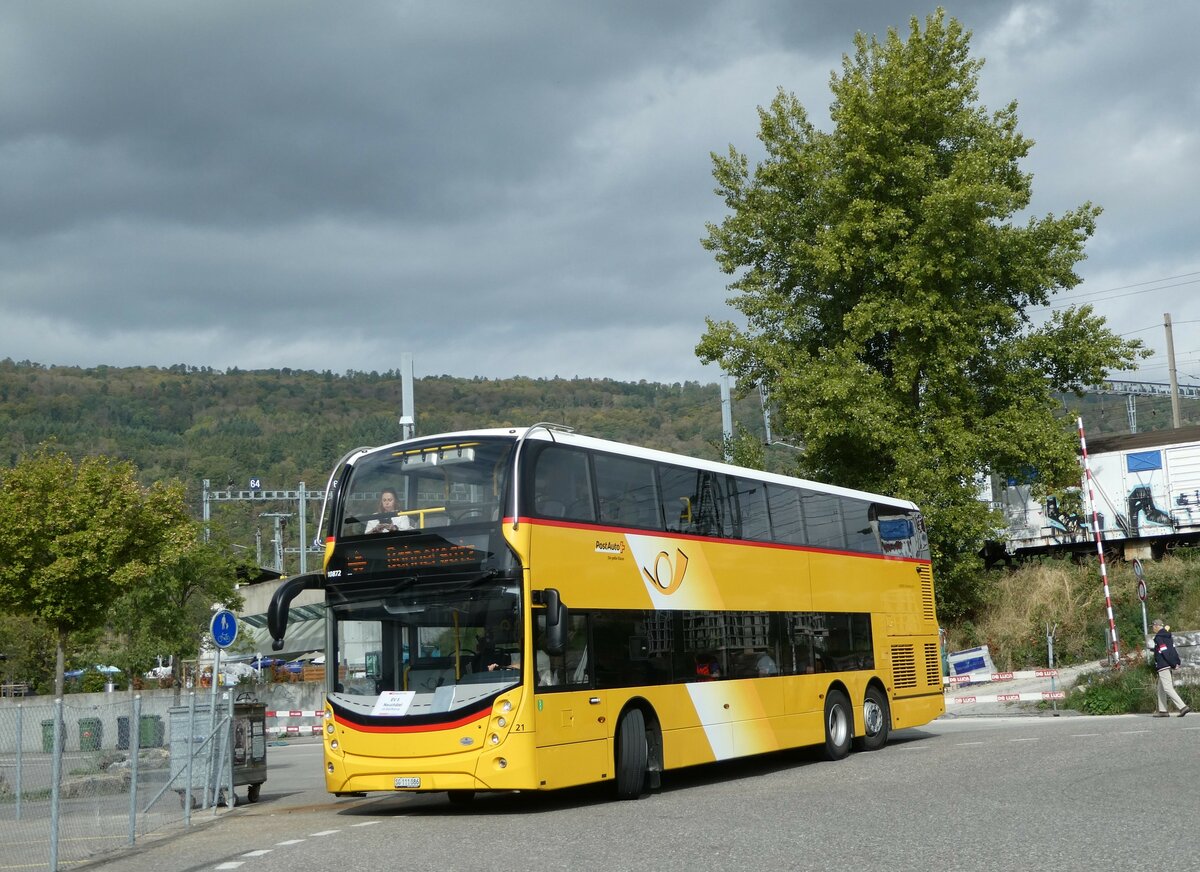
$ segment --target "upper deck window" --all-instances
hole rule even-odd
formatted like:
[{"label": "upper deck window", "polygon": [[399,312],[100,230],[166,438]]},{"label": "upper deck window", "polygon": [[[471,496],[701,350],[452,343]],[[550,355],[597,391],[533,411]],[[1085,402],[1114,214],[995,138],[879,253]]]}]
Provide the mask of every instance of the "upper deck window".
[{"label": "upper deck window", "polygon": [[513,441],[506,439],[473,439],[460,442],[434,442],[383,449],[361,458],[354,463],[346,489],[340,528],[340,536],[382,533],[498,521],[502,514],[508,467]]},{"label": "upper deck window", "polygon": [[535,458],[534,495],[534,514],[540,517],[592,522],[596,519],[587,454],[579,449],[555,445],[541,447]]},{"label": "upper deck window", "polygon": [[624,526],[663,529],[662,517],[655,482],[655,465],[649,461],[597,453],[594,458],[597,487],[602,522]]}]

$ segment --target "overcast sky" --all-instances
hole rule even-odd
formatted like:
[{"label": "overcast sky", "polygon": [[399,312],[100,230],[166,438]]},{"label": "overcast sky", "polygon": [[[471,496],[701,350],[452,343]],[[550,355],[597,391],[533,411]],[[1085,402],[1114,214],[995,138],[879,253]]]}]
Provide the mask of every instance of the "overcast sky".
[{"label": "overcast sky", "polygon": [[[107,3],[5,3],[0,15],[0,356],[49,364],[388,370],[411,351],[416,375],[610,377],[625,381],[717,380],[693,355],[707,316],[729,318],[727,278],[700,244],[706,223],[724,217],[711,177],[710,153],[734,146],[757,157],[758,108],[781,87],[796,94],[819,126],[828,127],[829,78],[858,31],[880,35],[935,10],[932,3],[807,0],[636,2],[308,2],[280,0]],[[1143,339],[1156,352],[1135,377],[1167,381],[1164,313],[1171,314],[1181,383],[1200,384],[1200,189],[1200,84],[1195,37],[1200,31],[1200,3],[947,0],[944,7],[974,32],[973,55],[987,59],[980,79],[981,102],[992,110],[1016,99],[1021,131],[1037,143],[1023,167],[1034,174],[1034,213],[1061,213],[1089,200],[1105,208],[1069,302],[1092,302],[1118,332]]]}]

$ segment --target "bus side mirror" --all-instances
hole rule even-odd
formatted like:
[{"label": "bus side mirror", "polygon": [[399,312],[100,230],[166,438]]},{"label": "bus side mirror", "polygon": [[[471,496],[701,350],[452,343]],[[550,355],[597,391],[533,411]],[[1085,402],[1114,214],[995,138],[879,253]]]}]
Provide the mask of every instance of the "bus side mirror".
[{"label": "bus side mirror", "polygon": [[545,607],[545,633],[543,641],[543,647],[546,653],[554,656],[561,655],[566,648],[567,638],[567,630],[569,623],[569,610],[562,602],[559,592],[553,588],[547,588],[542,591],[542,602]]}]

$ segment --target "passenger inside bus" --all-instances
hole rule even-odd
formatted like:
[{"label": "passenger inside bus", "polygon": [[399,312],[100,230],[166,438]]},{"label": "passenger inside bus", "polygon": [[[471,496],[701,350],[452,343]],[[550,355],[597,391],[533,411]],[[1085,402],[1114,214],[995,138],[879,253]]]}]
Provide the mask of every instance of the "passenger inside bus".
[{"label": "passenger inside bus", "polygon": [[698,653],[695,658],[696,667],[695,669],[697,677],[703,680],[715,680],[721,677],[721,669],[719,661],[716,656],[711,653]]},{"label": "passenger inside bus", "polygon": [[411,527],[411,519],[406,515],[396,514],[399,510],[398,499],[396,490],[392,488],[384,488],[381,493],[377,514],[383,516],[371,519],[367,521],[364,532],[371,533],[393,532]]},{"label": "passenger inside bus", "polygon": [[537,685],[541,687],[554,686],[560,683],[557,675],[552,665],[550,656],[547,652],[540,648],[536,651],[536,679]]}]

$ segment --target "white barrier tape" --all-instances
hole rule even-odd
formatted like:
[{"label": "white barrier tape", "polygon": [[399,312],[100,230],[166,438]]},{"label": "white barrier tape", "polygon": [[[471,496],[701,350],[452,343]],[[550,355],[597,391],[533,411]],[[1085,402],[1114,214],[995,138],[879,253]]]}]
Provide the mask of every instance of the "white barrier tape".
[{"label": "white barrier tape", "polygon": [[[280,737],[287,735],[320,735],[323,729],[321,725],[303,725],[276,724],[266,727],[270,731]],[[315,718],[323,720],[326,713],[322,710],[313,711],[311,710],[265,711],[266,718],[277,719],[300,718]]]},{"label": "white barrier tape", "polygon": [[278,726],[273,728],[280,735],[321,735],[322,727],[318,725],[308,725],[304,726],[296,725],[288,725],[286,726]]},{"label": "white barrier tape", "polygon": [[986,695],[975,695],[947,697],[945,701],[949,704],[968,704],[996,702],[1037,701],[1060,700],[1066,700],[1066,691],[1042,691],[1038,692],[1013,693]]},{"label": "white barrier tape", "polygon": [[1044,678],[1050,678],[1058,676],[1058,669],[1043,669],[987,673],[973,673],[950,676],[943,679],[943,684],[981,683],[1009,681],[1019,679]]}]

